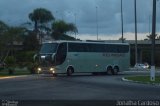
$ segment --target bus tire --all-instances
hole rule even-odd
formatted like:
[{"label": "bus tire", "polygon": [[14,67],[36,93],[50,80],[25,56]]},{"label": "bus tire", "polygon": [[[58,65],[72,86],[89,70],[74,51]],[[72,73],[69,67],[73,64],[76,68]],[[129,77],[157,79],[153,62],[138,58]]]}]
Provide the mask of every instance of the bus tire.
[{"label": "bus tire", "polygon": [[57,74],[52,74],[54,78],[55,76],[56,78]]},{"label": "bus tire", "polygon": [[99,74],[96,72],[92,72],[92,75],[96,75],[95,76]]},{"label": "bus tire", "polygon": [[114,75],[117,75],[119,71],[119,67],[117,66],[115,66],[113,70]]},{"label": "bus tire", "polygon": [[107,74],[109,75],[113,74],[113,70],[111,66],[110,65],[107,69]]},{"label": "bus tire", "polygon": [[67,76],[71,76],[74,71],[72,67],[69,67],[67,70]]}]

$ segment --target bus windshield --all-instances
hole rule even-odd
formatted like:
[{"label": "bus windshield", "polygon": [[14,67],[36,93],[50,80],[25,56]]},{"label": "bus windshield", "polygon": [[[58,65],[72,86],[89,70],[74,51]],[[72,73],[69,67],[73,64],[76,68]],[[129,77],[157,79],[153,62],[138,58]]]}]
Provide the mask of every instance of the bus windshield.
[{"label": "bus windshield", "polygon": [[55,53],[57,48],[57,45],[59,44],[55,43],[44,43],[41,48],[40,53],[41,54],[46,54]]}]

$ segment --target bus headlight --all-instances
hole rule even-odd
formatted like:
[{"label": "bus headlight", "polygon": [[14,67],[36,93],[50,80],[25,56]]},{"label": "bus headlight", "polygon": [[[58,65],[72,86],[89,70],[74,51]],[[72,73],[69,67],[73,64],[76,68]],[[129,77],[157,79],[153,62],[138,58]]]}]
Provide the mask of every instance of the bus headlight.
[{"label": "bus headlight", "polygon": [[53,75],[55,72],[56,71],[52,71]]},{"label": "bus headlight", "polygon": [[55,72],[54,68],[50,68],[49,70],[54,74]]},{"label": "bus headlight", "polygon": [[40,66],[39,68],[37,68],[38,71],[42,71],[41,70]]},{"label": "bus headlight", "polygon": [[54,71],[54,68],[50,68],[50,71]]}]

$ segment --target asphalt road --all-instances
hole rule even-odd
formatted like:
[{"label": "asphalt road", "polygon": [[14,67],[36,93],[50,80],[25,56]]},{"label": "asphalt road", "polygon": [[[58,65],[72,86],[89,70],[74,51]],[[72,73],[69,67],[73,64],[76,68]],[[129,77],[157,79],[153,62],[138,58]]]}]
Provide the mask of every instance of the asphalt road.
[{"label": "asphalt road", "polygon": [[158,85],[142,84],[138,83],[128,82],[122,81],[122,77],[127,76],[144,74],[145,75],[149,74],[150,73],[142,72],[125,72],[118,75],[101,75],[95,76],[87,74],[79,75],[74,75],[70,77],[63,75],[55,77],[38,75],[34,75],[17,77],[12,78],[0,79],[0,99],[3,100],[7,100],[5,99],[12,100],[160,100],[160,86]]}]

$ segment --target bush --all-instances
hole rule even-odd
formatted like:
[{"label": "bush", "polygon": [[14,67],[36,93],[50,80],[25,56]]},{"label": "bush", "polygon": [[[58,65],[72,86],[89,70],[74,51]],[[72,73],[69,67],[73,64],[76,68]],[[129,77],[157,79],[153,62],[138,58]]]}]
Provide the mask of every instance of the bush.
[{"label": "bush", "polygon": [[11,75],[13,75],[15,71],[15,69],[13,68],[9,68],[8,70],[8,74]]},{"label": "bush", "polygon": [[35,51],[26,51],[24,52],[18,52],[16,55],[16,59],[20,62],[33,62],[33,57],[35,53]]},{"label": "bush", "polygon": [[8,56],[5,60],[6,65],[8,69],[8,74],[10,75],[14,74],[15,68],[14,68],[16,65],[16,61],[15,57],[11,56]]},{"label": "bush", "polygon": [[39,72],[37,72],[38,64],[36,63],[30,63],[32,62],[28,63],[27,67],[31,74],[35,74]]},{"label": "bush", "polygon": [[6,65],[9,66],[14,66],[16,62],[16,61],[15,57],[11,56],[8,56],[5,60]]},{"label": "bush", "polygon": [[16,58],[18,62],[19,63],[17,63],[20,68],[22,68],[28,66],[28,63],[29,65],[32,61],[33,63],[33,58],[35,54],[35,51],[27,51],[23,52],[25,51],[21,52],[23,51],[19,52],[16,54]]},{"label": "bush", "polygon": [[17,67],[22,68],[27,67],[30,72],[30,73],[34,74],[38,72],[36,72],[37,65],[38,64],[33,62],[33,58],[35,54],[35,51],[20,51],[22,52],[18,52],[15,54],[15,58],[14,56],[9,56],[5,59],[6,67],[7,69],[8,67],[8,72],[9,74],[13,74],[15,69],[13,68],[15,67],[19,66]]},{"label": "bush", "polygon": [[0,67],[0,71],[4,70],[4,67]]}]

